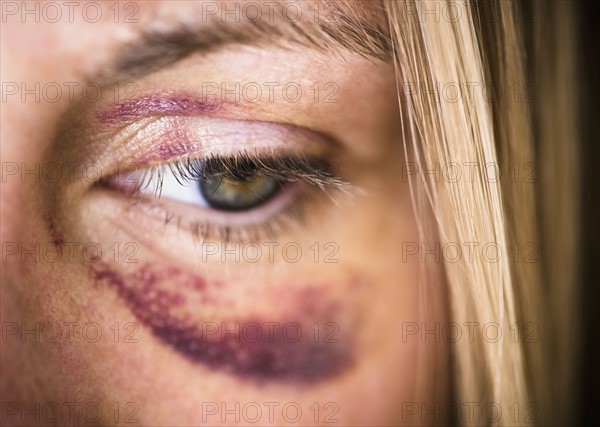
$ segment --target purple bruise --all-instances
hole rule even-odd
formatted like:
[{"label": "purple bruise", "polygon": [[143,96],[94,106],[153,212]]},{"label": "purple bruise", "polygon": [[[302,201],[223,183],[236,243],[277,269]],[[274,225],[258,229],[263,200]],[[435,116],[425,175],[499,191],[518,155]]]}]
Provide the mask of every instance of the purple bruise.
[{"label": "purple bruise", "polygon": [[64,239],[62,235],[58,230],[53,217],[49,214],[45,214],[44,217],[48,230],[52,239],[52,244],[58,248],[61,248],[64,243]]},{"label": "purple bruise", "polygon": [[102,111],[98,116],[100,122],[107,124],[114,124],[126,122],[142,117],[155,115],[168,116],[181,115],[179,116],[199,115],[213,113],[221,108],[221,104],[203,101],[188,95],[171,94],[166,96],[162,95],[153,95],[146,97],[126,100],[113,106],[108,110]]},{"label": "purple bruise", "polygon": [[[242,320],[228,319],[207,319],[203,322],[193,321],[185,314],[186,292],[205,293],[208,287],[217,288],[219,284],[209,284],[202,278],[182,272],[174,267],[163,269],[150,266],[145,266],[131,274],[123,275],[105,265],[91,267],[96,284],[107,284],[115,288],[119,295],[139,320],[158,338],[191,361],[241,377],[262,381],[271,380],[311,383],[340,374],[352,365],[352,357],[343,338],[336,343],[327,343],[317,339],[308,328],[316,319],[311,316],[304,322],[297,320],[312,313],[304,313],[303,306],[315,306],[315,301],[304,301],[300,297],[298,315],[294,318],[276,320],[281,325],[296,323],[301,324],[302,335],[296,343],[295,331],[288,334],[288,340],[281,332],[281,328],[271,335],[263,326],[261,335],[255,334],[254,324],[261,325],[272,321],[254,315]],[[233,330],[232,325],[236,323],[240,325],[238,331],[221,335],[221,331],[204,334],[202,324],[229,325],[229,330]],[[322,307],[318,315],[321,324],[332,318],[333,307]],[[209,298],[202,299],[203,303],[210,304],[215,302]]]}]

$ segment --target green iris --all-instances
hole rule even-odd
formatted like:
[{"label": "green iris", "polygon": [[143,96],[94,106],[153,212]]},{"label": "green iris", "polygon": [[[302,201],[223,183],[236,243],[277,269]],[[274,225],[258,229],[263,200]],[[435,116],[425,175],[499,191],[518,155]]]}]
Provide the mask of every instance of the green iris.
[{"label": "green iris", "polygon": [[236,174],[236,176],[229,172],[218,173],[199,181],[199,187],[202,195],[210,207],[217,209],[228,211],[240,211],[250,209],[266,202],[279,192],[282,186],[280,181],[259,171],[252,174]]}]

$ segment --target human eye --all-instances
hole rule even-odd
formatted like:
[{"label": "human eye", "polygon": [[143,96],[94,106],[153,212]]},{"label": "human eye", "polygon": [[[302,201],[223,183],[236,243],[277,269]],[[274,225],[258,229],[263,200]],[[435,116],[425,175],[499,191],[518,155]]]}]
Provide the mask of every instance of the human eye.
[{"label": "human eye", "polygon": [[[147,165],[130,166],[127,171],[111,175],[102,181],[103,187],[124,195],[136,205],[153,205],[152,211],[162,217],[164,222],[183,226],[197,239],[219,239],[227,241],[253,241],[265,238],[278,238],[278,234],[291,227],[300,227],[312,205],[328,199],[335,201],[337,192],[349,193],[353,188],[351,184],[340,176],[330,155],[311,148],[307,150],[298,149],[293,142],[280,140],[281,132],[273,131],[266,144],[256,143],[257,133],[253,132],[253,148],[246,148],[242,138],[244,126],[256,127],[256,123],[236,123],[235,138],[239,144],[231,144],[232,133],[226,130],[221,137],[217,130],[211,130],[209,120],[201,133],[210,137],[202,137],[202,148],[199,152],[181,153],[174,159],[166,159]],[[260,129],[277,128],[279,125],[269,124]],[[193,142],[186,147],[199,146]],[[302,138],[311,137],[304,132]],[[220,122],[217,128],[224,129]]]}]

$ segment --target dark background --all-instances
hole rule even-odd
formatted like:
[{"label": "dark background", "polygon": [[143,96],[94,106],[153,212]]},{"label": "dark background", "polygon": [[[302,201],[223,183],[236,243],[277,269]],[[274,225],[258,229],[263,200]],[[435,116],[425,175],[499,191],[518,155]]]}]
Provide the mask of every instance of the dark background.
[{"label": "dark background", "polygon": [[580,51],[578,52],[580,71],[580,115],[581,142],[580,147],[582,192],[581,227],[582,256],[580,273],[581,287],[581,303],[582,311],[585,316],[581,333],[582,341],[580,373],[581,378],[580,421],[573,425],[595,425],[598,418],[598,407],[600,395],[600,347],[599,343],[600,317],[600,248],[600,196],[598,190],[600,186],[600,131],[599,85],[600,71],[598,60],[598,49],[600,18],[596,2],[580,0],[577,5],[578,32]]}]

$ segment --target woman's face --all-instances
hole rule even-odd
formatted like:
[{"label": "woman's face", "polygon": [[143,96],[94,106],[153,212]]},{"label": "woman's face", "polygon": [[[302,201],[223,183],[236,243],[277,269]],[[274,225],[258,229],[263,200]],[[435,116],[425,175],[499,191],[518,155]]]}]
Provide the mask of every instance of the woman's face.
[{"label": "woman's face", "polygon": [[[417,424],[422,418],[402,419],[405,406],[430,400],[430,389],[419,383],[417,375],[434,369],[415,330],[426,319],[419,315],[420,246],[405,168],[393,63],[354,52],[357,48],[340,42],[348,21],[327,21],[330,32],[310,33],[331,12],[320,4],[305,2],[300,6],[276,2],[152,2],[55,4],[3,2],[2,67],[2,386],[3,418],[10,424],[48,424],[60,415],[63,424],[113,425],[288,424]],[[377,25],[378,14],[360,13],[367,25]],[[300,43],[302,26],[313,41]]]}]

